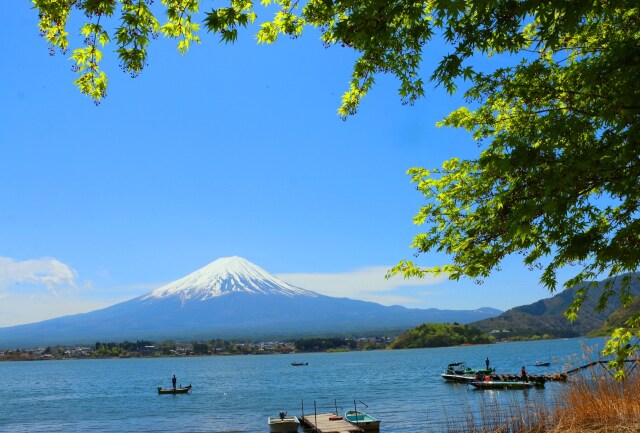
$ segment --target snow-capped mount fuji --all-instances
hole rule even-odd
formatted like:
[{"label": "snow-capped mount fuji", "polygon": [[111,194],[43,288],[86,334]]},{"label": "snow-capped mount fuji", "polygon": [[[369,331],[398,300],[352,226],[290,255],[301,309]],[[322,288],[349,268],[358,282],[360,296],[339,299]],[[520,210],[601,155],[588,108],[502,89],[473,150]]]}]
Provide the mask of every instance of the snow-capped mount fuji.
[{"label": "snow-capped mount fuji", "polygon": [[234,256],[219,259],[192,273],[182,278],[157,289],[142,298],[142,300],[153,299],[164,299],[172,297],[177,297],[183,302],[195,300],[203,301],[208,299],[233,293],[244,293],[266,295],[299,296],[318,296],[317,293],[291,285],[270,274],[262,268],[240,257]]},{"label": "snow-capped mount fuji", "polygon": [[371,302],[326,296],[291,285],[271,275],[263,269],[238,256],[219,259],[184,277],[137,298],[96,311],[12,327],[0,328],[0,349],[63,344],[91,344],[96,341],[150,340],[159,341],[171,339],[180,341],[226,338],[260,339],[301,337],[307,335],[337,335],[402,331],[425,322],[454,322],[467,323],[499,315],[501,311],[490,308],[471,310],[410,309],[399,306],[384,306]]}]

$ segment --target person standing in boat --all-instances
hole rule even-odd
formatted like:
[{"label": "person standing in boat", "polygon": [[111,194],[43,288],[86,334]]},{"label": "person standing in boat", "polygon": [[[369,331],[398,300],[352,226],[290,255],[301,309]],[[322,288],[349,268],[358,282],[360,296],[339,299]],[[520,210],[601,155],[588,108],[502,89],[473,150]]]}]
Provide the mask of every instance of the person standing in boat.
[{"label": "person standing in boat", "polygon": [[486,366],[486,370],[489,370],[490,368],[490,361],[488,357],[487,357],[485,361]]},{"label": "person standing in boat", "polygon": [[521,378],[523,382],[526,382],[528,378],[527,375],[524,365],[521,370]]},{"label": "person standing in boat", "polygon": [[172,383],[174,391],[176,389],[176,385],[177,381],[175,374],[174,374],[172,378]]}]

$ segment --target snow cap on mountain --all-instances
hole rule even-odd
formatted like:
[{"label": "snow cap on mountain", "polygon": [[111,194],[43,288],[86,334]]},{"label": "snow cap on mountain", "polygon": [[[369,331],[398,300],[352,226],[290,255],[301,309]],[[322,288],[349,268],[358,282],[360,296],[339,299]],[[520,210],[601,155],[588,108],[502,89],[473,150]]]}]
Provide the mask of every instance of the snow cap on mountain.
[{"label": "snow cap on mountain", "polygon": [[291,296],[318,296],[315,292],[309,291],[289,284],[270,274],[265,270],[241,257],[234,256],[221,258],[182,278],[159,288],[147,295],[143,299],[155,298],[160,299],[171,297],[179,297],[182,301],[193,300],[204,300],[233,293],[242,292],[253,294]]}]

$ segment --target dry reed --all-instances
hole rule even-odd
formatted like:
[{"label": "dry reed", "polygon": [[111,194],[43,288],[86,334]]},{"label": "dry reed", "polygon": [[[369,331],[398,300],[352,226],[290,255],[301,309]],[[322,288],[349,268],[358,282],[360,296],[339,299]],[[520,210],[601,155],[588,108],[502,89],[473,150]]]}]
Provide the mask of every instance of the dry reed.
[{"label": "dry reed", "polygon": [[501,406],[495,403],[484,404],[479,414],[475,415],[469,411],[465,421],[449,422],[447,431],[459,433],[640,433],[640,365],[634,364],[625,381],[618,382],[603,368],[596,368],[584,374],[572,377],[565,390],[559,392],[554,402],[536,402],[523,408],[514,402]]},{"label": "dry reed", "polygon": [[554,426],[548,433],[562,433],[585,432],[595,433],[614,432],[640,432],[640,377],[635,370],[623,382],[617,382],[606,372],[595,370],[590,374],[572,382],[566,391],[560,393],[559,404],[552,415],[555,419]]}]

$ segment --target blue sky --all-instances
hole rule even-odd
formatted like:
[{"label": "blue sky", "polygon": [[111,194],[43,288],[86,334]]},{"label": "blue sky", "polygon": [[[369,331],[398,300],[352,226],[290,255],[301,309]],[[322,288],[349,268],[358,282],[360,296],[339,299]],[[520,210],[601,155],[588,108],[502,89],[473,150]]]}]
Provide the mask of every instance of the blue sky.
[{"label": "blue sky", "polygon": [[[106,46],[104,67],[110,79],[107,99],[98,107],[76,90],[70,62],[60,52],[51,58],[44,40],[38,36],[37,15],[28,1],[0,3],[1,16],[11,17],[0,29],[5,54],[0,91],[0,326],[9,326],[99,308],[137,296],[183,276],[220,257],[239,255],[294,284],[323,293],[414,307],[465,309],[489,306],[505,309],[549,296],[537,283],[538,274],[527,271],[513,258],[504,263],[503,270],[480,286],[468,281],[382,279],[385,270],[404,258],[412,258],[411,239],[420,230],[411,221],[422,202],[405,171],[412,166],[435,168],[451,156],[474,157],[480,150],[465,132],[434,127],[436,122],[463,103],[460,96],[450,97],[440,89],[429,89],[428,96],[410,108],[401,104],[393,77],[380,76],[374,90],[365,98],[358,114],[343,122],[336,114],[341,95],[347,88],[354,54],[344,48],[324,48],[313,31],[297,41],[284,39],[272,46],[258,46],[251,32],[243,32],[235,46],[221,45],[213,35],[201,33],[203,42],[181,57],[174,41],[160,39],[152,44],[148,68],[134,80],[119,70],[113,46]],[[435,46],[426,53],[426,68],[440,58],[443,47]],[[444,258],[426,254],[415,261],[426,266],[444,262]]]}]

